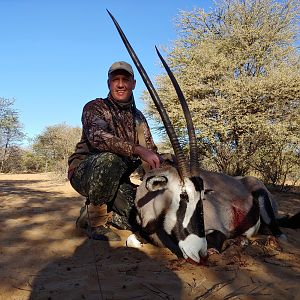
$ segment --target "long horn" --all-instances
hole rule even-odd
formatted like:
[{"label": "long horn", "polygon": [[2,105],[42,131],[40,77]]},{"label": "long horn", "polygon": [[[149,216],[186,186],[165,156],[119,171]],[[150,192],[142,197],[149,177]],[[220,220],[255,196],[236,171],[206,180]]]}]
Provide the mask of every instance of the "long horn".
[{"label": "long horn", "polygon": [[189,169],[183,151],[181,147],[174,129],[166,111],[153,85],[141,63],[122,30],[118,23],[111,13],[107,9],[107,11],[114,23],[128,52],[132,59],[142,78],[159,113],[164,124],[164,126],[168,135],[178,162],[178,167],[180,176],[183,180],[184,177],[190,177]]},{"label": "long horn", "polygon": [[155,46],[156,51],[163,65],[166,70],[171,81],[174,87],[181,105],[182,107],[185,118],[187,125],[188,133],[189,137],[190,155],[190,165],[191,175],[194,176],[199,176],[200,169],[199,160],[199,156],[198,152],[196,136],[194,127],[190,111],[185,98],[181,89],[174,75],[170,69],[166,62],[160,53],[157,47]]}]

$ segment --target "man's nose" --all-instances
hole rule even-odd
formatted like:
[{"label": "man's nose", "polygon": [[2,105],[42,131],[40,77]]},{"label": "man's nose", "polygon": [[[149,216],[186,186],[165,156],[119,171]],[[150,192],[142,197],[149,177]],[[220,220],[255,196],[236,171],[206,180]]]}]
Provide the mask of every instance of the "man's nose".
[{"label": "man's nose", "polygon": [[124,82],[121,78],[118,82],[118,86],[121,87],[125,86],[124,85]]}]

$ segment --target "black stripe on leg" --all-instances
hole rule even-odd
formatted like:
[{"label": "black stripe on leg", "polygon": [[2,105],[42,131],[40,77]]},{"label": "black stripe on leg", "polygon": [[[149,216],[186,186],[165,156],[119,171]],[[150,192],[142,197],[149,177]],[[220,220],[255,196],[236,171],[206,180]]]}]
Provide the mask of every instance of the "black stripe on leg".
[{"label": "black stripe on leg", "polygon": [[260,208],[265,209],[266,213],[270,219],[270,223],[268,224],[266,220],[264,220],[263,215],[264,214],[260,213],[264,222],[270,230],[273,235],[275,236],[279,236],[283,234],[279,227],[277,222],[276,219],[273,208],[271,204],[271,201],[267,192],[267,191],[261,188],[253,192],[252,193],[253,197],[258,200],[261,204],[260,199],[262,199],[262,207]]}]

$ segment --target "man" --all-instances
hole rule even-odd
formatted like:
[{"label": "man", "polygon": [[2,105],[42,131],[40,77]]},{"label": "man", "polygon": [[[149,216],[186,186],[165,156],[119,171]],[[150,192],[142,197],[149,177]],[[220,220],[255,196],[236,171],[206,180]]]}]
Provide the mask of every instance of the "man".
[{"label": "man", "polygon": [[160,168],[160,159],[146,120],[144,116],[135,106],[133,93],[136,83],[132,66],[122,60],[112,64],[108,72],[108,81],[109,95],[104,99],[98,98],[89,102],[84,106],[82,116],[82,136],[80,141],[76,146],[75,152],[69,158],[69,165],[68,176],[71,184],[76,191],[87,198],[88,208],[84,206],[76,223],[77,227],[85,229],[90,238],[102,240],[120,240],[119,236],[108,225],[113,225],[120,229],[133,229],[135,218],[134,200],[136,187],[131,183],[129,177],[141,163],[141,160],[151,168]]}]

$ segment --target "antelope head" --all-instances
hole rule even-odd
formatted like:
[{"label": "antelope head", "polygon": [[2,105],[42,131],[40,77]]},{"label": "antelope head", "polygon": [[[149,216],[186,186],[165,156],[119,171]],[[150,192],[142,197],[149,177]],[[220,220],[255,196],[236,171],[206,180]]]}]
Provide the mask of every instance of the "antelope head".
[{"label": "antelope head", "polygon": [[148,171],[138,189],[136,199],[136,205],[138,213],[138,220],[142,228],[146,233],[151,234],[155,233],[159,229],[163,229],[171,238],[181,251],[184,257],[199,262],[201,257],[207,257],[207,244],[205,236],[204,221],[202,201],[203,182],[200,176],[199,160],[195,132],[190,112],[187,103],[179,85],[172,72],[163,58],[157,48],[156,49],[158,55],[175,89],[185,117],[189,138],[190,156],[189,163],[184,154],[175,131],[167,113],[153,85],[136,54],[130,44],[118,23],[109,11],[108,12],[117,29],[126,48],[142,78],[160,115],[167,133],[172,145],[177,162],[176,166],[162,164],[161,168]]}]

